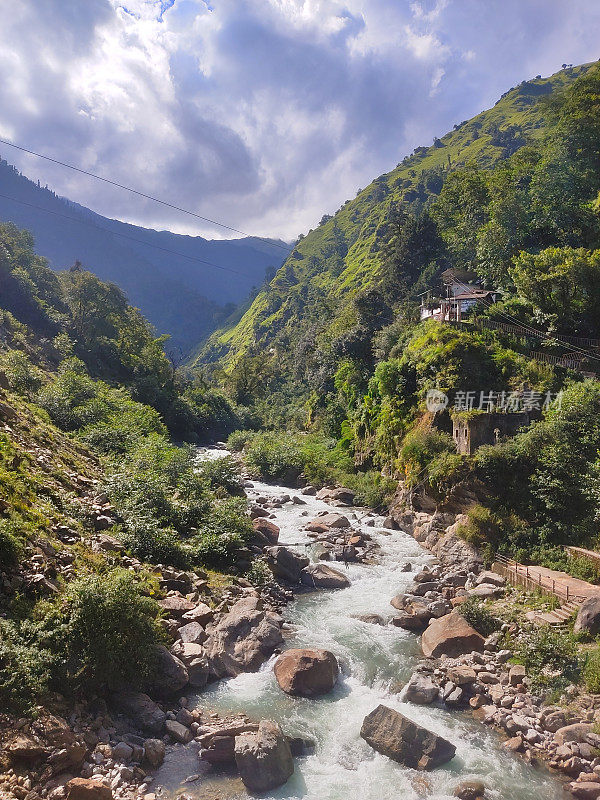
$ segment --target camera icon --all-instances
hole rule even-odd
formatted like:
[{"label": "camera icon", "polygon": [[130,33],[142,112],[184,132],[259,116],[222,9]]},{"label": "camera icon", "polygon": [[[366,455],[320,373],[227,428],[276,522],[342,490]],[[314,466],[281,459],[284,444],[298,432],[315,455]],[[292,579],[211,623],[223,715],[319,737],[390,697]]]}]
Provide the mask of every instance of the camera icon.
[{"label": "camera icon", "polygon": [[442,411],[447,407],[449,400],[448,396],[442,391],[435,389],[431,389],[427,391],[426,400],[426,407],[429,412],[434,413]]}]

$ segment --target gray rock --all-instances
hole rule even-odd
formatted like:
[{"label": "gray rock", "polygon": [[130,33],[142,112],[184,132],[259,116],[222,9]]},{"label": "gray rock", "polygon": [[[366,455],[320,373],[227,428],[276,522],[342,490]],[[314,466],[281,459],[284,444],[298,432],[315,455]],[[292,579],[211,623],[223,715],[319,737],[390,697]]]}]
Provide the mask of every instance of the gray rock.
[{"label": "gray rock", "polygon": [[181,640],[185,643],[191,643],[200,644],[206,640],[207,634],[201,625],[198,622],[194,621],[190,622],[178,629],[178,634]]},{"label": "gray rock", "polygon": [[165,727],[170,736],[176,741],[183,744],[190,742],[193,737],[192,731],[185,726],[175,720],[166,720]]},{"label": "gray rock", "polygon": [[282,546],[274,546],[265,550],[267,564],[275,577],[290,583],[296,584],[300,582],[302,569],[308,566],[310,562],[308,558]]},{"label": "gray rock", "polygon": [[114,695],[111,702],[114,708],[118,711],[124,714],[132,720],[136,726],[150,733],[160,734],[163,731],[166,719],[166,715],[154,701],[146,694],[139,692],[122,692]]},{"label": "gray rock", "polygon": [[439,689],[437,685],[428,677],[419,673],[415,673],[403,690],[403,698],[406,702],[410,702],[420,705],[427,705],[433,702],[438,697]]},{"label": "gray rock", "polygon": [[445,763],[454,757],[456,750],[455,746],[436,734],[425,729],[411,721],[395,710],[380,705],[365,718],[359,735],[375,750],[410,768],[424,770],[433,769]]},{"label": "gray rock", "polygon": [[279,615],[263,610],[261,599],[253,595],[237,601],[212,629],[204,645],[208,656],[210,673],[218,678],[229,676],[235,677],[243,672],[252,672],[257,670],[261,665],[283,641],[281,630],[282,619]]},{"label": "gray rock", "polygon": [[179,691],[187,685],[189,677],[187,669],[183,663],[163,646],[159,645],[157,648],[157,667],[152,684],[152,691],[160,696],[165,696],[173,694]]},{"label": "gray rock", "polygon": [[600,631],[600,596],[587,598],[579,610],[573,629],[575,633],[586,632],[591,636],[596,636]]},{"label": "gray rock", "polygon": [[235,747],[234,751],[235,759],[241,778],[246,788],[253,792],[266,792],[285,784],[294,771],[294,765],[288,739],[283,734],[278,724],[269,720],[262,720],[256,733],[245,733],[235,737]]},{"label": "gray rock", "polygon": [[155,769],[163,763],[166,749],[163,740],[152,738],[144,741],[143,745],[144,751],[144,757],[150,766]]},{"label": "gray rock", "polygon": [[129,763],[131,761],[133,754],[133,748],[125,742],[121,741],[116,745],[112,748],[112,757],[117,761],[125,763]]},{"label": "gray rock", "polygon": [[349,579],[340,571],[321,563],[316,564],[311,564],[303,569],[301,575],[301,583],[316,589],[340,589],[348,587],[350,583]]}]

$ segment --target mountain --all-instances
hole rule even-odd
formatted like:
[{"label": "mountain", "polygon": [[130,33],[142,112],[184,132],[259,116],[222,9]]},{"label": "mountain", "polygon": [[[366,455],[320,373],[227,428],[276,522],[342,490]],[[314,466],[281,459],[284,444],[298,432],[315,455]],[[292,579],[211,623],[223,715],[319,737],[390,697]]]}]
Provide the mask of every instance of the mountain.
[{"label": "mountain", "polygon": [[244,315],[214,334],[198,356],[201,363],[215,362],[229,370],[246,355],[271,353],[275,369],[287,380],[295,369],[298,376],[298,353],[329,343],[355,324],[356,315],[351,303],[353,296],[379,282],[386,249],[389,245],[394,217],[400,208],[411,214],[418,214],[435,200],[448,178],[469,164],[487,170],[506,160],[525,145],[542,141],[553,118],[552,101],[590,69],[590,64],[564,69],[548,78],[539,77],[526,81],[506,92],[492,108],[461,124],[428,146],[418,147],[391,171],[378,177],[352,200],[347,201],[333,217],[324,217],[320,225],[299,241],[273,280],[262,289]]},{"label": "mountain", "polygon": [[166,348],[186,354],[225,320],[234,305],[246,299],[252,288],[263,284],[266,268],[279,266],[288,251],[284,242],[249,237],[231,240],[213,240],[148,229],[106,218],[64,198],[26,178],[4,160],[0,160],[0,220],[9,221],[34,233],[37,251],[45,256],[53,269],[65,269],[78,260],[103,280],[113,282],[123,289],[132,303],[139,308],[160,333],[168,333],[172,337]]}]

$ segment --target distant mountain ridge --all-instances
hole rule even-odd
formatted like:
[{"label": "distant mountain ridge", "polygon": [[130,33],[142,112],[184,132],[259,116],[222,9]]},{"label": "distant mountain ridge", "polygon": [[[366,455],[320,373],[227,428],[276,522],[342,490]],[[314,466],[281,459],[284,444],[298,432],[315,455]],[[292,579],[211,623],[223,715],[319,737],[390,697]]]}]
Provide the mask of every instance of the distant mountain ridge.
[{"label": "distant mountain ridge", "polygon": [[[125,291],[131,303],[139,308],[160,333],[167,333],[172,337],[167,347],[186,355],[222,323],[236,305],[245,300],[253,287],[263,284],[267,267],[279,268],[289,250],[284,242],[251,237],[229,240],[213,240],[144,228],[104,217],[37,184],[21,174],[6,161],[0,159],[0,221],[9,221],[32,232],[38,253],[46,258],[53,269],[69,268],[77,259],[103,280],[112,281]],[[219,269],[202,261],[224,267]]]}]

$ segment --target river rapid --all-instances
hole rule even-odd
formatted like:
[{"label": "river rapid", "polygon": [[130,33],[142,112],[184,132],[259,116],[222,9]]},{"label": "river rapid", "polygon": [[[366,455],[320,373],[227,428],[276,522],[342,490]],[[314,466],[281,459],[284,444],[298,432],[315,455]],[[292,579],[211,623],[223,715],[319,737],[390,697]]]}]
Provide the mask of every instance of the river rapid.
[{"label": "river rapid", "polygon": [[[544,771],[532,767],[502,748],[500,737],[464,712],[448,711],[440,705],[420,706],[401,702],[397,691],[409,678],[420,655],[417,636],[397,627],[360,622],[356,615],[379,613],[387,623],[393,614],[389,599],[403,591],[413,576],[400,568],[408,561],[415,572],[433,558],[407,533],[382,529],[380,517],[373,528],[364,524],[371,515],[364,509],[342,509],[354,528],[368,532],[380,545],[375,564],[349,564],[347,573],[352,585],[340,591],[323,591],[302,595],[284,609],[286,647],[317,647],[331,650],[339,660],[343,672],[332,694],[315,700],[289,697],[280,690],[273,675],[273,658],[257,672],[213,684],[200,694],[190,698],[189,707],[222,713],[243,712],[256,719],[267,718],[277,720],[286,734],[313,739],[317,743],[312,754],[295,759],[295,773],[286,785],[267,796],[287,800],[415,800],[426,797],[432,800],[451,800],[456,785],[467,778],[484,780],[490,800],[558,800],[565,796],[561,784]],[[458,748],[455,758],[443,767],[426,773],[412,771],[375,752],[358,736],[364,717],[380,703],[395,708],[417,723],[445,737]],[[173,798],[184,792],[196,800],[239,800],[248,796],[239,778],[199,766],[196,744],[171,748],[162,769],[156,774],[152,790]],[[311,541],[302,529],[320,511],[341,511],[313,497],[301,496],[306,505],[288,503],[274,511],[281,544],[291,544],[310,555],[302,545]],[[295,494],[290,488],[256,482],[247,491],[270,498]],[[224,451],[205,451],[205,458],[218,457]],[[198,780],[184,782],[191,773],[200,774]]]}]

